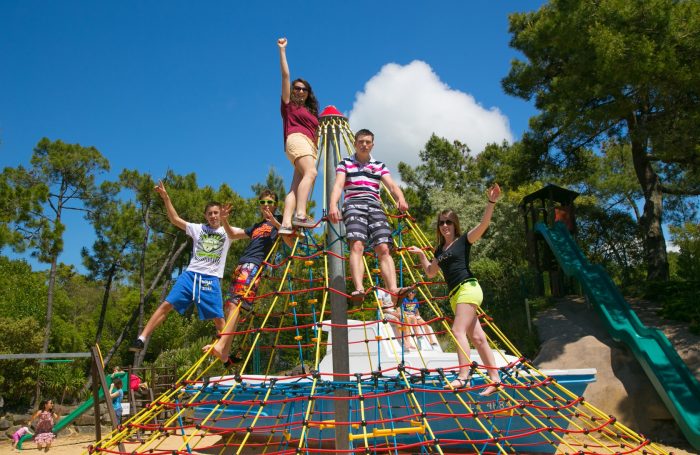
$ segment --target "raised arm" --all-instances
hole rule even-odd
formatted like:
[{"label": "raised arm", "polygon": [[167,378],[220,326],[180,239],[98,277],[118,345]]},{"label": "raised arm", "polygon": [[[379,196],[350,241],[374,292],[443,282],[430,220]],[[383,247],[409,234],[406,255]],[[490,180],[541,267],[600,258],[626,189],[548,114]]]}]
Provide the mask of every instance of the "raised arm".
[{"label": "raised arm", "polygon": [[424,251],[416,246],[411,246],[406,249],[410,253],[418,255],[419,261],[421,266],[426,274],[427,277],[430,278],[434,277],[439,272],[439,267],[436,259],[429,261]]},{"label": "raised arm", "polygon": [[158,185],[154,188],[156,192],[158,192],[162,199],[164,203],[166,210],[168,218],[172,224],[182,230],[186,230],[186,221],[179,217],[171,201],[162,181],[159,181]]},{"label": "raised arm", "polygon": [[220,210],[220,217],[222,225],[227,234],[228,238],[234,240],[248,238],[248,236],[245,232],[245,230],[240,228],[231,226],[228,221],[229,216],[232,208],[231,204],[224,204]]},{"label": "raised arm", "polygon": [[495,205],[501,194],[501,191],[499,186],[496,182],[487,192],[488,201],[481,220],[479,224],[468,232],[467,239],[471,245],[472,244],[481,238],[484,233],[487,229],[490,223]]},{"label": "raised arm", "polygon": [[280,65],[282,80],[282,86],[281,93],[282,101],[286,104],[290,103],[291,90],[291,86],[290,73],[287,61],[286,54],[287,38],[279,38],[277,42],[279,48],[280,58]]},{"label": "raised arm", "polygon": [[114,398],[118,396],[120,391],[120,389],[115,389],[114,387],[114,383],[111,383],[110,386],[109,393],[111,398]]},{"label": "raised arm", "polygon": [[337,172],[335,181],[329,202],[329,209],[328,216],[330,220],[335,223],[340,222],[342,219],[338,206],[342,190],[344,186],[346,178],[346,174],[343,172]]},{"label": "raised arm", "polygon": [[382,181],[397,201],[397,205],[400,211],[404,212],[408,210],[408,205],[406,202],[402,191],[398,184],[394,181],[390,174],[385,174],[387,175],[382,176]]}]

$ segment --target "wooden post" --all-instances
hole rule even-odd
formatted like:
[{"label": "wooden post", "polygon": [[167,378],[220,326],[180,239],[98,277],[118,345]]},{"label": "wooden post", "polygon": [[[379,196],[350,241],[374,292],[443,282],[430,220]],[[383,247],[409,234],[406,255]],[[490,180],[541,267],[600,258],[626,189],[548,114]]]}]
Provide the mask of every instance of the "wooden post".
[{"label": "wooden post", "polygon": [[[97,351],[97,347],[91,347],[91,351],[93,362],[93,370],[95,371],[96,379],[93,375],[93,384],[97,384],[95,379],[99,380],[99,385],[102,389],[105,402],[111,422],[113,431],[118,428],[117,420],[116,416],[110,395],[109,390],[100,357]],[[96,429],[96,434],[101,433],[101,429],[99,423],[99,392],[95,389],[96,385],[93,385],[93,397],[98,397],[95,399],[96,419],[97,424]],[[121,441],[118,445],[120,451],[125,452],[124,444]],[[102,438],[100,436],[98,440]]]},{"label": "wooden post", "polygon": [[101,431],[100,412],[99,383],[99,378],[97,366],[100,361],[95,352],[91,348],[92,360],[92,364],[91,368],[92,372],[92,385],[94,409],[95,433],[95,440],[98,441],[102,440]]}]

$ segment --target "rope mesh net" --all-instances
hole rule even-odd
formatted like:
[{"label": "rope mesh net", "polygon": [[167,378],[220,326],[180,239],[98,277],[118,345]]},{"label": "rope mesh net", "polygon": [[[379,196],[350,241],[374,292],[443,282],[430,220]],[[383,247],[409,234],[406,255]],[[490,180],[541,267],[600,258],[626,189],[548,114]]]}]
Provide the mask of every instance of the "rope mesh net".
[{"label": "rope mesh net", "polygon": [[[590,370],[540,371],[527,360],[480,308],[479,318],[497,358],[499,381],[497,392],[485,398],[478,394],[492,383],[475,350],[468,353],[470,378],[460,389],[451,386],[459,367],[456,354],[445,352],[431,341],[431,331],[446,345],[458,346],[450,329],[450,321],[444,312],[447,296],[444,282],[426,280],[416,260],[406,251],[406,245],[417,245],[429,251],[430,242],[408,214],[396,214],[390,193],[382,191],[396,246],[393,251],[400,285],[415,285],[424,322],[390,321],[383,314],[376,290],[384,290],[376,257],[369,249],[364,255],[366,300],[347,309],[347,324],[331,324],[330,294],[351,297],[330,286],[329,259],[348,260],[342,227],[328,225],[324,235],[308,229],[289,248],[279,238],[260,269],[261,283],[250,313],[242,314],[235,332],[232,351],[241,361],[227,368],[215,357],[205,353],[169,390],[87,450],[91,453],[127,454],[242,453],[291,454],[334,453],[380,454],[385,453],[480,453],[663,454],[667,452],[584,400],[581,394],[594,375]],[[345,118],[340,115],[322,116],[318,133],[319,161],[337,163],[343,153],[353,153],[353,135]],[[332,329],[347,328],[350,374],[332,374]],[[347,419],[338,419],[335,411],[340,400],[348,406]],[[343,256],[332,251],[333,242],[342,242]],[[335,442],[338,432],[348,437],[340,448]],[[409,343],[419,348],[408,351]]]}]

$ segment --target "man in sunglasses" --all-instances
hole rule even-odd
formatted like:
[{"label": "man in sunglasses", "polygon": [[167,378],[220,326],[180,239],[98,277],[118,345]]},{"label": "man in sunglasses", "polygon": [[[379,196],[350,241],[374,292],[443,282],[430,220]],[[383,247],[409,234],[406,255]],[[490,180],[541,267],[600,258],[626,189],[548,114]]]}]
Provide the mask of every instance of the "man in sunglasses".
[{"label": "man in sunglasses", "polygon": [[[228,293],[224,306],[225,312],[228,318],[232,309],[237,309],[237,314],[241,309],[251,311],[259,283],[259,270],[262,263],[266,258],[275,242],[281,223],[282,217],[275,214],[277,207],[277,195],[269,189],[265,189],[260,193],[258,202],[263,219],[246,229],[231,227],[234,239],[241,239],[250,238],[251,241],[240,257],[237,266],[232,275]],[[224,219],[223,223],[225,228],[227,223]],[[234,318],[238,318],[238,314]]]}]

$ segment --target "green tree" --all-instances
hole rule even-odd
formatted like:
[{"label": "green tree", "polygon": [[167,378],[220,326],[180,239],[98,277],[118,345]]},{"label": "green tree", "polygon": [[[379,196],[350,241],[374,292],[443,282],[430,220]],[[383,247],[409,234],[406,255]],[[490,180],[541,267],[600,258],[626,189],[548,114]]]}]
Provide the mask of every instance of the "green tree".
[{"label": "green tree", "polygon": [[700,195],[698,168],[700,135],[700,5],[697,1],[553,0],[535,12],[510,15],[511,46],[523,53],[526,60],[514,60],[503,85],[507,93],[526,99],[533,99],[541,113],[530,121],[531,130],[523,139],[530,153],[575,168],[586,154],[586,148],[595,148],[610,138],[630,145],[631,161],[644,203],[639,219],[648,278],[666,280],[669,276],[666,244],[662,228],[663,195]]},{"label": "green tree", "polygon": [[433,134],[419,153],[422,163],[414,168],[400,161],[398,168],[402,180],[408,186],[412,202],[417,200],[417,205],[411,205],[411,214],[421,220],[425,220],[434,216],[434,208],[431,203],[429,193],[431,189],[452,190],[459,194],[465,193],[469,189],[478,186],[481,182],[478,177],[475,158],[470,155],[470,151],[466,144],[456,141],[451,142]]},{"label": "green tree", "polygon": [[[139,294],[138,303],[123,327],[114,344],[105,357],[105,362],[109,362],[127,336],[131,335],[135,324],[138,331],[141,331],[152,304],[158,304],[164,300],[170,287],[175,271],[181,272],[188,265],[191,242],[184,232],[169,223],[162,202],[154,190],[155,183],[151,176],[134,171],[123,171],[120,177],[121,184],[129,191],[133,193],[138,219],[134,221],[140,223],[142,236],[137,248],[138,252],[137,268],[131,279],[136,285]],[[177,211],[183,219],[193,222],[203,222],[203,209],[207,202],[214,200],[231,203],[236,207],[246,207],[250,206],[226,185],[222,185],[216,190],[208,186],[200,187],[197,183],[195,174],[179,175],[169,171],[164,180]],[[238,225],[244,219],[249,217],[250,209],[234,210],[231,222]],[[144,350],[134,358],[134,365],[138,367],[144,360],[147,352]]]},{"label": "green tree", "polygon": [[255,196],[256,196],[265,189],[269,189],[273,191],[278,197],[280,201],[283,201],[286,191],[283,179],[276,171],[273,166],[271,167],[264,183],[257,183],[252,185],[251,188]]},{"label": "green tree", "polygon": [[[5,169],[2,181],[6,183],[5,191],[23,196],[17,200],[15,211],[18,215],[12,222],[23,235],[26,245],[33,249],[32,255],[42,262],[50,265],[48,281],[46,314],[42,352],[47,352],[52,329],[53,309],[58,258],[63,249],[63,235],[66,227],[62,222],[65,210],[86,211],[84,203],[93,197],[95,189],[94,178],[100,172],[109,170],[109,163],[95,147],[83,147],[78,144],[67,144],[59,140],[52,141],[44,137],[36,146],[30,161],[31,166],[28,170],[21,166],[15,169]],[[41,204],[38,211],[30,211],[37,207],[37,202]],[[31,210],[25,213],[16,212],[27,208]],[[36,197],[32,202],[31,196]]]},{"label": "green tree", "polygon": [[671,233],[675,243],[679,248],[678,261],[678,277],[687,281],[700,281],[700,225],[693,223],[687,223],[681,227],[671,227]]},{"label": "green tree", "polygon": [[[0,389],[9,406],[20,404],[28,404],[31,399],[31,390],[36,386],[37,366],[36,361],[28,360],[2,360],[0,364]],[[29,316],[15,318],[6,316],[0,316],[0,353],[29,353],[36,352],[41,348],[42,340],[42,335],[39,322],[35,319]]]},{"label": "green tree", "polygon": [[136,205],[131,201],[119,201],[116,197],[121,188],[121,184],[110,182],[104,182],[101,186],[100,197],[96,197],[90,207],[91,213],[89,218],[95,229],[97,238],[92,247],[92,252],[83,247],[81,252],[83,262],[90,274],[90,278],[94,280],[101,280],[104,285],[99,318],[95,332],[95,344],[100,343],[111,293],[114,282],[123,278],[125,274],[136,269],[139,242],[144,236],[144,226],[138,222],[139,216]]}]

